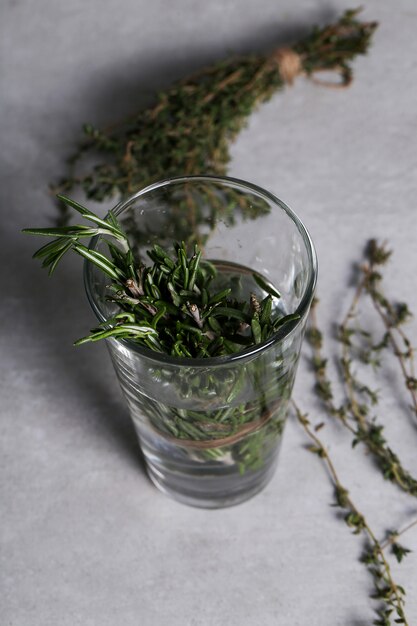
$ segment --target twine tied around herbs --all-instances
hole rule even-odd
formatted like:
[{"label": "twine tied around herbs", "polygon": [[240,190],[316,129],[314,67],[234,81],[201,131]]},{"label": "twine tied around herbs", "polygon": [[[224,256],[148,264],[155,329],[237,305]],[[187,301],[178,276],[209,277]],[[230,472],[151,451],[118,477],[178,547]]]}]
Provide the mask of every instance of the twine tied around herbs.
[{"label": "twine tied around herbs", "polygon": [[281,402],[277,402],[268,410],[264,411],[260,418],[247,423],[237,429],[237,431],[229,435],[219,438],[196,440],[175,437],[156,428],[151,423],[149,424],[156,433],[171,443],[182,447],[194,449],[213,449],[235,444],[242,440],[246,436],[257,432],[269,422],[274,417]]},{"label": "twine tied around herbs", "polygon": [[280,47],[272,53],[270,58],[272,62],[277,64],[281,78],[286,84],[292,85],[297,76],[303,73],[302,57],[290,47]]},{"label": "twine tied around herbs", "polygon": [[291,86],[296,78],[301,75],[305,74],[316,84],[330,88],[347,88],[352,81],[351,75],[346,73],[343,67],[338,64],[331,68],[316,69],[315,72],[323,71],[334,72],[338,72],[341,78],[341,82],[335,82],[328,80],[318,79],[316,76],[306,73],[303,67],[303,56],[290,47],[283,46],[275,50],[269,57],[269,62],[277,66],[278,70],[283,82]]}]

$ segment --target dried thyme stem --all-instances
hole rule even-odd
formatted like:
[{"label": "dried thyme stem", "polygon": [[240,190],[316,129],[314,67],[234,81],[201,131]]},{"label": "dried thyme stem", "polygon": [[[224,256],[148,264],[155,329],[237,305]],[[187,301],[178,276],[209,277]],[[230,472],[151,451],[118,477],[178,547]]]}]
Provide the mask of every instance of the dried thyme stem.
[{"label": "dried thyme stem", "polygon": [[[358,284],[352,303],[341,325],[342,330],[347,329],[350,320],[355,317],[360,299],[364,291],[369,295],[373,305],[385,327],[386,331],[385,339],[389,339],[395,356],[398,360],[406,388],[410,395],[412,404],[412,409],[417,417],[417,380],[415,376],[415,367],[414,356],[415,350],[401,325],[411,314],[406,304],[402,303],[396,308],[386,297],[379,286],[382,278],[377,268],[387,262],[391,256],[391,252],[387,250],[385,244],[380,244],[375,240],[369,240],[365,253],[368,261],[360,266],[361,278]],[[403,350],[396,339],[395,332],[399,335],[404,345]],[[407,360],[410,364],[407,369]]]},{"label": "dried thyme stem", "polygon": [[[323,336],[317,324],[317,301],[313,302],[310,324],[307,336],[313,350],[313,368],[316,380],[315,389],[330,416],[338,418],[354,437],[353,445],[362,442],[372,455],[383,474],[385,478],[395,483],[403,490],[413,496],[417,497],[417,481],[402,465],[398,456],[392,451],[383,435],[383,427],[373,419],[368,418],[369,408],[365,401],[370,400],[372,404],[376,404],[378,400],[377,395],[365,384],[360,382],[352,371],[352,337],[353,331],[349,325],[350,321],[355,318],[358,304],[365,291],[365,284],[362,280],[355,291],[352,301],[340,327],[339,338],[342,345],[342,356],[340,361],[346,396],[340,406],[336,405],[333,398],[332,385],[327,372],[327,361],[322,354]],[[364,400],[358,398],[358,392],[364,396]]]},{"label": "dried thyme stem", "polygon": [[[361,284],[366,288],[374,307],[381,319],[385,327],[387,335],[392,346],[394,355],[398,360],[399,364],[404,380],[406,388],[410,395],[412,404],[412,408],[417,418],[417,380],[415,374],[415,370],[414,357],[415,349],[411,347],[411,343],[403,330],[398,324],[394,325],[392,321],[397,319],[397,314],[390,302],[385,297],[380,290],[377,291],[373,276],[374,268],[371,263],[362,267],[364,276]],[[404,343],[405,353],[401,348],[395,336],[394,331],[396,331]],[[407,369],[407,359],[409,362],[409,369]],[[384,313],[383,305],[387,311]],[[408,309],[405,315],[409,315]]]},{"label": "dried thyme stem", "polygon": [[385,542],[381,543],[381,547],[384,551],[388,547],[392,545],[396,542],[398,538],[406,533],[414,527],[417,526],[417,518],[403,528],[398,531],[391,531],[388,538]]},{"label": "dried thyme stem", "polygon": [[[380,291],[379,286],[382,277],[379,269],[390,259],[391,252],[387,250],[384,244],[380,245],[374,240],[369,240],[365,251],[367,262],[361,266],[361,276],[350,307],[340,327],[339,338],[342,344],[342,355],[341,364],[348,398],[347,409],[351,416],[357,423],[357,435],[355,441],[363,441],[376,460],[386,478],[398,484],[400,488],[413,496],[417,496],[417,481],[403,467],[398,457],[388,445],[383,435],[383,427],[368,418],[369,408],[358,396],[374,405],[378,402],[377,394],[357,379],[351,367],[354,356],[353,336],[358,335],[370,339],[370,334],[359,326],[359,321],[354,329],[350,324],[351,320],[358,319],[358,306],[365,293],[369,295],[376,310],[383,320],[386,330],[383,341],[376,345],[371,344],[366,356],[362,356],[363,362],[373,362],[375,366],[379,366],[379,361],[372,357],[388,345],[392,345],[394,353],[399,362],[406,387],[411,393],[413,401],[416,401],[413,385],[413,352],[411,344],[399,326],[410,314],[406,305],[402,304],[395,308]],[[411,362],[410,373],[407,369],[404,355],[401,351],[393,334],[394,329],[400,331],[406,347],[406,357]]]},{"label": "dried thyme stem", "polygon": [[329,414],[338,418],[342,421],[344,425],[352,434],[356,433],[355,428],[348,421],[344,407],[337,407],[334,401],[331,381],[328,377],[327,368],[327,360],[323,354],[323,335],[318,326],[317,315],[318,298],[314,298],[310,309],[309,326],[307,333],[308,340],[312,347],[313,353],[313,367],[316,379],[315,386],[315,391],[322,401]]},{"label": "dried thyme stem", "polygon": [[[345,520],[346,524],[353,529],[355,534],[364,533],[372,546],[366,552],[362,560],[366,565],[373,578],[375,590],[374,597],[382,602],[382,606],[376,610],[378,617],[373,623],[379,626],[389,626],[391,622],[391,614],[394,609],[396,616],[395,623],[400,623],[409,626],[404,609],[404,589],[394,581],[389,563],[384,553],[384,549],[361,511],[356,506],[349,495],[348,491],[341,482],[332,460],[325,446],[310,426],[310,422],[295,402],[293,404],[297,418],[312,443],[309,450],[319,456],[325,464],[329,472],[335,491],[336,505],[346,511]],[[409,528],[417,522],[409,525]]]}]

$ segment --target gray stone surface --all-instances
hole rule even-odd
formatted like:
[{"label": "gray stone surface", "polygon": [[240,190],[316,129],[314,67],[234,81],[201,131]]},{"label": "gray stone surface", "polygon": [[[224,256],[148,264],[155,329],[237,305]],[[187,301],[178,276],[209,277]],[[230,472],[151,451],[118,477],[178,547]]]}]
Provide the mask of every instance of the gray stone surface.
[{"label": "gray stone surface", "polygon": [[[2,212],[0,366],[1,406],[1,487],[0,622],[6,626],[215,626],[290,625],[311,626],[363,626],[373,621],[369,577],[358,561],[362,543],[334,518],[331,488],[317,459],[303,450],[304,436],[292,420],[287,426],[278,474],[264,491],[246,504],[223,511],[196,510],[176,503],[158,493],[145,476],[134,435],[103,345],[75,350],[70,343],[94,322],[82,289],[81,264],[70,258],[51,281],[30,258],[36,242],[19,234],[21,227],[46,224],[54,214],[46,185],[65,171],[65,160],[77,140],[82,122],[108,123],[150,101],[155,89],[232,51],[261,50],[292,37],[312,23],[334,18],[347,4],[341,0],[221,1],[71,0],[4,0],[1,9],[1,208]],[[364,18],[381,21],[370,55],[355,62],[356,82],[346,91],[320,88],[303,79],[257,111],[234,147],[230,173],[268,188],[293,207],[311,230],[320,260],[319,293],[323,326],[330,332],[332,320],[339,319],[351,296],[347,288],[351,264],[371,235],[388,239],[396,253],[386,276],[389,290],[417,310],[416,124],[417,112],[417,8],[413,0],[365,2]],[[330,426],[324,432],[342,477],[379,532],[406,524],[417,512],[416,503],[382,481],[361,450],[352,452],[344,432]],[[380,412],[387,426],[387,436],[410,470],[417,474],[415,426],[395,400],[383,400]],[[407,589],[409,624],[417,623],[417,555],[411,554],[394,572]],[[298,401],[315,415],[310,376],[302,365],[295,388]],[[383,387],[400,394],[401,382],[393,365],[388,365]],[[417,551],[417,534],[411,531],[403,543]],[[416,323],[409,330],[416,336]]]}]

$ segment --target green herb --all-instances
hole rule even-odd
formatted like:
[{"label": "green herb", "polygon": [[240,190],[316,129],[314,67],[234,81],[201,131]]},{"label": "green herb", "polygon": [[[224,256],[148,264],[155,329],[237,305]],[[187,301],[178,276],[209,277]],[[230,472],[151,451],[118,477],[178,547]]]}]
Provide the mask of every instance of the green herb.
[{"label": "green herb", "polygon": [[399,563],[409,551],[398,544],[396,540],[398,536],[417,524],[417,519],[400,533],[389,533],[386,542],[380,542],[363,513],[357,508],[345,486],[341,482],[332,460],[326,447],[318,437],[307,417],[295,403],[293,402],[297,419],[312,443],[308,446],[309,450],[321,458],[327,467],[329,475],[334,487],[335,497],[334,506],[343,510],[343,518],[346,524],[355,534],[364,536],[366,540],[366,546],[361,558],[373,579],[374,589],[372,597],[378,604],[376,611],[377,618],[372,622],[376,626],[390,626],[393,620],[395,624],[402,624],[406,626],[410,624],[405,614],[404,601],[405,592],[404,588],[395,582],[385,550],[389,545]]},{"label": "green herb", "polygon": [[[84,125],[85,140],[70,160],[71,173],[52,187],[54,192],[66,193],[80,186],[88,198],[101,201],[114,195],[125,197],[153,182],[173,176],[199,174],[225,175],[230,157],[229,146],[244,126],[254,109],[299,75],[305,75],[320,83],[315,74],[328,70],[340,75],[340,86],[347,86],[352,80],[351,62],[357,55],[365,54],[377,24],[357,21],[357,11],[348,11],[335,23],[321,28],[317,27],[308,35],[290,48],[277,48],[267,55],[254,55],[226,60],[204,69],[158,94],[155,104],[104,130],[100,130],[89,124]],[[176,230],[179,238],[187,241],[190,236],[199,241],[197,231],[205,220],[191,194],[185,192],[180,213],[171,219],[177,219]],[[255,203],[249,203],[237,193],[229,191],[230,198],[245,218],[254,218],[264,209]],[[213,193],[210,202],[213,213],[221,213],[224,220],[234,221],[236,210],[227,211],[227,203],[219,203]],[[61,205],[61,224],[66,223],[69,214]],[[93,166],[88,171],[80,161],[85,156]],[[128,229],[134,234],[135,225],[133,220]]]},{"label": "green herb", "polygon": [[[294,314],[283,316],[278,309],[273,310],[271,294],[277,299],[280,294],[257,274],[253,274],[253,280],[265,290],[265,296],[259,301],[253,292],[247,302],[237,300],[230,295],[231,288],[215,289],[216,267],[202,260],[202,251],[195,245],[192,255],[188,256],[185,243],[174,243],[175,257],[156,243],[147,253],[153,264],[148,266],[136,260],[127,236],[113,213],[102,219],[69,198],[60,195],[61,200],[78,212],[94,226],[77,225],[54,228],[24,229],[26,233],[55,238],[35,253],[34,257],[43,260],[43,266],[52,273],[63,256],[71,250],[86,258],[112,279],[108,298],[119,306],[121,312],[92,330],[91,334],[77,341],[76,345],[111,337],[131,340],[150,349],[179,357],[202,358],[226,355],[269,339],[278,329],[297,320],[299,316]],[[101,235],[109,248],[110,258],[84,245],[79,241],[96,235]]]},{"label": "green herb", "polygon": [[[307,336],[313,349],[312,363],[316,379],[315,390],[330,415],[339,419],[352,435],[352,443],[355,448],[360,443],[364,444],[385,478],[397,484],[400,488],[413,496],[417,496],[417,480],[402,465],[398,456],[388,444],[384,435],[384,428],[373,413],[379,401],[378,391],[359,379],[358,368],[365,366],[371,367],[375,371],[381,367],[381,351],[391,348],[399,363],[406,389],[412,400],[411,411],[416,414],[416,391],[410,383],[414,378],[414,351],[402,325],[410,315],[408,308],[404,303],[398,305],[389,302],[381,290],[380,285],[382,277],[376,267],[386,263],[390,255],[384,246],[379,246],[375,240],[371,240],[366,247],[366,262],[361,265],[361,275],[350,306],[346,315],[339,327],[338,337],[341,347],[342,354],[339,361],[346,392],[342,402],[338,404],[334,401],[333,386],[327,371],[327,360],[323,355],[323,336],[317,325],[317,300],[313,302]],[[372,333],[361,326],[358,311],[359,303],[368,294],[385,327],[384,337],[375,342],[372,338]]]},{"label": "green herb", "polygon": [[[299,318],[298,314],[283,315],[277,305],[279,293],[257,274],[247,270],[257,291],[251,293],[246,301],[234,298],[231,287],[224,287],[214,264],[202,258],[202,252],[197,245],[188,253],[185,243],[174,243],[169,250],[157,244],[146,252],[152,264],[148,265],[136,257],[127,235],[112,211],[103,220],[72,200],[60,195],[61,200],[81,214],[92,226],[76,225],[54,228],[31,228],[23,232],[54,238],[33,255],[52,273],[65,253],[72,251],[84,257],[110,278],[107,299],[117,306],[117,313],[77,341],[76,345],[103,340],[128,340],[149,350],[188,360],[182,367],[172,370],[161,365],[149,366],[149,375],[159,384],[172,385],[182,399],[193,398],[195,408],[186,410],[142,398],[137,399],[153,428],[179,445],[192,447],[193,454],[205,459],[225,459],[229,454],[241,472],[259,469],[273,449],[277,438],[282,434],[284,419],[295,371],[290,363],[283,365],[275,353],[262,359],[256,359],[214,374],[204,368],[196,372],[191,360],[226,356],[268,340],[285,326],[291,327]],[[99,234],[107,249],[107,255],[83,244],[82,240]],[[225,399],[226,407],[213,410],[210,402],[213,397]],[[250,401],[245,400],[244,390],[248,385],[254,389]]]},{"label": "green herb", "polygon": [[363,288],[371,299],[373,305],[385,327],[385,333],[381,340],[376,344],[369,346],[369,350],[362,355],[362,360],[378,366],[378,361],[373,357],[385,348],[390,348],[399,363],[405,386],[409,394],[411,402],[410,408],[417,419],[417,381],[414,357],[416,349],[412,347],[411,341],[404,331],[404,325],[412,315],[407,304],[403,302],[397,303],[391,302],[385,295],[381,287],[382,275],[377,268],[383,265],[389,260],[391,253],[384,244],[378,244],[377,240],[373,239],[368,242],[365,253],[367,263],[361,265],[362,277],[357,289],[360,294]]},{"label": "green herb", "polygon": [[[414,361],[415,351],[404,327],[411,314],[406,303],[395,303],[387,297],[382,288],[382,268],[392,254],[383,244],[371,239],[365,249],[365,260],[359,264],[359,273],[352,301],[344,318],[338,328],[337,338],[341,349],[336,375],[331,377],[323,349],[324,338],[317,322],[317,299],[313,302],[307,336],[313,350],[312,363],[315,379],[315,390],[327,414],[341,423],[351,434],[353,447],[363,444],[385,478],[396,484],[404,491],[417,497],[417,480],[403,467],[398,455],[393,452],[384,435],[384,430],[375,413],[379,400],[379,391],[371,387],[368,381],[372,373],[376,379],[385,357],[390,351],[398,363],[404,382],[405,391],[411,399],[410,412],[412,416],[416,415],[415,365]],[[417,519],[401,531],[389,531],[384,542],[377,541],[364,516],[356,507],[340,482],[325,447],[315,433],[323,426],[323,422],[313,431],[305,415],[296,407],[297,418],[312,442],[309,449],[319,455],[327,465],[335,488],[337,506],[346,510],[345,521],[358,534],[367,535],[368,544],[362,558],[374,580],[374,593],[372,597],[381,603],[377,611],[377,618],[373,623],[378,626],[389,626],[393,624],[408,624],[404,611],[404,589],[394,582],[385,552],[388,547],[397,561],[401,562],[410,551],[397,541],[400,536],[417,524]],[[382,336],[375,337],[377,325],[373,322],[366,327],[362,320],[363,308],[367,301],[371,303],[383,327]],[[342,402],[335,401],[333,378],[340,378],[344,388]]]}]

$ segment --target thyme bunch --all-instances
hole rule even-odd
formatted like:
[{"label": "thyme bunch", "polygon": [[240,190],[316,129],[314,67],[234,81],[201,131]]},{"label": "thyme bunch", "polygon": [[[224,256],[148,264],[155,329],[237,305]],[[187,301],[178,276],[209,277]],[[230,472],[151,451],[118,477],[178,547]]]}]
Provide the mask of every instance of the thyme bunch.
[{"label": "thyme bunch", "polygon": [[[317,301],[313,302],[310,319],[310,325],[307,337],[313,349],[312,363],[315,374],[315,389],[329,415],[338,419],[351,432],[353,447],[360,443],[364,444],[385,478],[396,484],[404,491],[417,497],[417,480],[403,466],[398,456],[388,444],[384,434],[384,428],[372,413],[379,400],[379,393],[359,378],[358,369],[362,366],[370,366],[375,372],[381,368],[382,351],[391,351],[399,363],[406,390],[410,395],[412,402],[410,409],[414,414],[416,403],[414,349],[403,327],[411,313],[406,303],[393,303],[385,295],[381,286],[382,279],[381,268],[389,259],[391,255],[384,244],[380,244],[375,240],[369,240],[365,250],[365,261],[360,265],[358,282],[351,303],[343,320],[338,329],[338,339],[341,346],[341,355],[339,359],[340,370],[345,388],[345,397],[340,404],[335,403],[332,383],[328,373],[328,363],[323,353],[323,335],[317,324]],[[359,309],[362,302],[368,295],[385,328],[383,336],[375,340],[372,333],[361,325]]]},{"label": "thyme bunch", "polygon": [[406,626],[410,624],[405,613],[405,589],[395,582],[388,559],[385,552],[389,546],[399,564],[410,551],[398,543],[398,537],[417,524],[417,519],[400,532],[390,531],[385,541],[380,541],[364,515],[355,504],[346,488],[342,483],[327,449],[317,434],[317,430],[320,426],[313,428],[306,414],[301,411],[297,404],[293,403],[297,419],[311,442],[308,447],[309,451],[320,457],[326,466],[334,488],[334,505],[343,511],[343,518],[347,526],[356,534],[366,538],[366,546],[361,558],[373,579],[374,591],[372,597],[379,604],[375,612],[377,617],[372,623],[376,626],[390,626],[393,619],[395,624],[402,624]]},{"label": "thyme bunch", "polygon": [[[321,28],[316,27],[303,39],[289,48],[279,48],[266,55],[255,55],[225,60],[201,71],[175,84],[168,90],[158,94],[155,103],[149,108],[138,112],[125,121],[100,130],[89,124],[84,125],[85,138],[70,160],[70,174],[52,186],[54,193],[66,193],[80,186],[88,198],[98,201],[102,201],[115,195],[125,197],[153,182],[177,175],[206,174],[225,175],[230,157],[229,146],[244,126],[253,110],[287,84],[291,84],[296,76],[303,74],[313,78],[322,71],[330,71],[340,75],[340,86],[347,86],[352,80],[351,62],[358,55],[367,53],[376,24],[372,22],[359,22],[356,11],[349,10],[335,23]],[[193,203],[184,198],[184,228],[188,225],[189,235],[198,227],[200,218]],[[253,217],[258,213],[245,202],[239,205],[244,216]],[[68,215],[65,205],[61,205],[60,225],[67,223]],[[80,162],[85,155],[95,164],[87,171]]]}]

